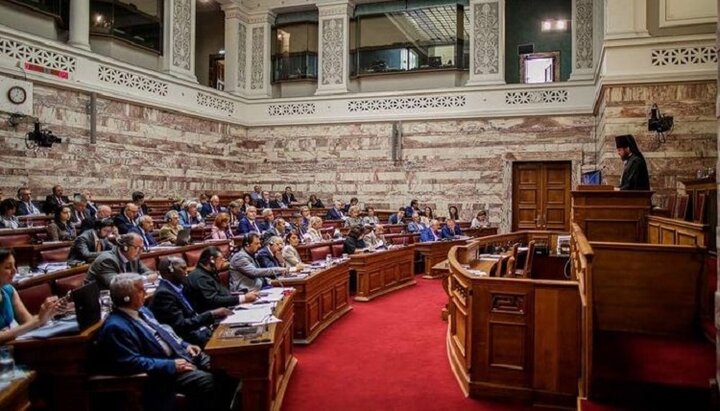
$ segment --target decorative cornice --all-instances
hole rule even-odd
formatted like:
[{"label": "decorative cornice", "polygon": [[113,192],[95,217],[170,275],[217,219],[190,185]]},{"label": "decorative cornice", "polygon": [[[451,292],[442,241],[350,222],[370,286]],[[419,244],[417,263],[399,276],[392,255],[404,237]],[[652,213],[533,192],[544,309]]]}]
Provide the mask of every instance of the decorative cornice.
[{"label": "decorative cornice", "polygon": [[354,11],[354,6],[349,4],[342,4],[340,5],[332,5],[324,6],[318,5],[318,14],[319,18],[341,17],[352,16]]}]

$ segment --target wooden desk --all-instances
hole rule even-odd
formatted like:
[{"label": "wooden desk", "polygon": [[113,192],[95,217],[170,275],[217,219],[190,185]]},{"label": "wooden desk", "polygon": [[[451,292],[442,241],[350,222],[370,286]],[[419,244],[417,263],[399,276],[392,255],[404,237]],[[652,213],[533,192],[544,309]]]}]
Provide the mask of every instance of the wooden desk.
[{"label": "wooden desk", "polygon": [[24,377],[13,380],[8,387],[0,390],[0,410],[11,411],[25,411],[30,409],[31,405],[29,395],[29,391],[30,383],[35,379],[36,374],[33,370],[25,373]]},{"label": "wooden desk", "polygon": [[448,241],[424,242],[415,244],[415,249],[424,259],[424,273],[423,278],[433,279],[438,277],[433,276],[432,267],[436,264],[446,259],[449,251],[454,245],[466,244],[468,240],[467,238]]},{"label": "wooden desk", "polygon": [[342,239],[334,239],[336,240],[318,242],[312,243],[304,243],[297,246],[296,248],[300,257],[302,262],[309,263],[313,261],[311,254],[312,249],[326,246],[330,246],[331,250],[333,245],[339,244],[343,244],[344,240]]},{"label": "wooden desk", "polygon": [[20,245],[12,247],[15,254],[16,266],[22,266],[26,265],[35,268],[42,262],[41,252],[43,251],[66,247],[72,247],[74,241],[55,241],[53,242],[46,242],[38,244],[30,244]]},{"label": "wooden desk", "polygon": [[98,322],[81,333],[76,335],[56,337],[45,340],[16,340],[8,343],[14,347],[14,355],[16,363],[37,371],[38,375],[49,379],[49,393],[45,393],[49,398],[51,410],[84,410],[89,408],[89,396],[85,386],[85,382],[89,374],[91,344],[102,323]]},{"label": "wooden desk", "polygon": [[406,246],[389,250],[370,253],[354,254],[350,256],[350,269],[354,271],[357,279],[357,292],[354,298],[357,301],[369,301],[378,296],[415,284],[413,268],[414,260],[414,246]]},{"label": "wooden desk", "polygon": [[613,191],[611,187],[609,190],[572,190],[572,221],[578,224],[590,241],[644,242],[646,238],[646,219],[652,207],[651,200],[653,191]]},{"label": "wooden desk", "polygon": [[[310,344],[323,330],[352,309],[349,303],[349,265],[347,261],[328,268],[316,271],[306,278],[300,279],[282,279],[282,286],[295,288],[294,307],[295,314],[294,333],[294,344]],[[273,285],[280,286],[280,282],[274,280]]]},{"label": "wooden desk", "polygon": [[[225,371],[228,375],[242,380],[242,409],[256,411],[277,410],[281,407],[286,388],[297,361],[292,354],[292,333],[294,318],[294,293],[285,298],[275,309],[276,315],[283,322],[269,325],[266,332],[252,340],[237,338],[220,338],[229,328],[225,325],[218,326],[204,351],[211,356],[211,368]],[[250,343],[254,340],[267,340],[267,342]]]}]

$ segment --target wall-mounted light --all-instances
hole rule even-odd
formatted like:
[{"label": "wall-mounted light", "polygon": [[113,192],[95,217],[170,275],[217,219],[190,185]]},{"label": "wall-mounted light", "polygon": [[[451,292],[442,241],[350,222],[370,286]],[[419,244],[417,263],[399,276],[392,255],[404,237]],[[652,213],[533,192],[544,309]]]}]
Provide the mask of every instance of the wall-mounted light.
[{"label": "wall-mounted light", "polygon": [[223,49],[221,49],[217,52],[222,55],[226,54],[225,53],[225,50]]},{"label": "wall-mounted light", "polygon": [[104,20],[104,16],[101,14],[97,14],[94,16],[94,20],[96,24],[101,24]]},{"label": "wall-mounted light", "polygon": [[545,32],[554,31],[563,31],[567,30],[568,26],[568,21],[563,19],[551,20],[553,19],[548,19],[541,22],[541,31]]}]

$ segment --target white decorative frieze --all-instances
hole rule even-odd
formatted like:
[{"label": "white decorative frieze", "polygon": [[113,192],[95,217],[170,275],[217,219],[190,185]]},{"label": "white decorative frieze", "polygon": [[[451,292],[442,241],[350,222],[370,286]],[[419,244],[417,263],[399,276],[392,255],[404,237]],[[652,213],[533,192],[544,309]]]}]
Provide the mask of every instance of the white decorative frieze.
[{"label": "white decorative frieze", "polygon": [[218,111],[226,112],[231,115],[235,109],[235,104],[233,101],[215,96],[206,93],[198,92],[196,101],[198,105]]},{"label": "white decorative frieze", "polygon": [[474,28],[472,33],[474,40],[474,73],[479,75],[492,74],[496,74],[500,71],[499,64],[500,34],[500,15],[498,2],[486,2],[473,5],[474,21]]},{"label": "white decorative frieze", "polygon": [[192,17],[191,0],[174,0],[173,4],[172,19],[172,32],[173,36],[172,47],[172,62],[173,66],[186,70],[191,70],[191,34],[192,29],[191,22]]},{"label": "white decorative frieze", "polygon": [[422,110],[442,108],[457,108],[466,106],[466,98],[463,94],[458,96],[440,96],[418,97],[396,98],[382,98],[374,99],[352,100],[347,103],[347,110],[352,113],[365,112],[381,112],[407,110]]},{"label": "white decorative frieze", "polygon": [[251,68],[251,79],[250,88],[254,90],[257,89],[262,89],[264,86],[264,58],[265,46],[264,42],[265,32],[264,34],[265,28],[262,26],[252,28]]},{"label": "white decorative frieze", "polygon": [[651,52],[651,61],[653,66],[675,66],[699,64],[717,64],[717,53],[714,47],[709,46],[703,47],[688,47],[676,48],[654,49]]},{"label": "white decorative frieze", "polygon": [[98,68],[98,79],[103,82],[109,83],[115,85],[162,96],[168,95],[168,84],[164,82],[153,79],[146,76],[101,65]]},{"label": "white decorative frieze", "polygon": [[0,54],[18,60],[22,63],[27,62],[50,69],[65,71],[71,73],[75,72],[76,66],[76,58],[52,51],[22,43],[18,41],[10,39],[4,37],[0,37]]},{"label": "white decorative frieze", "polygon": [[336,85],[343,84],[345,76],[343,68],[343,55],[344,48],[343,44],[344,34],[344,18],[334,18],[322,20],[322,38],[321,42],[322,52],[322,71],[321,76],[323,85]]},{"label": "white decorative frieze", "polygon": [[316,113],[316,105],[313,103],[290,103],[286,104],[272,104],[268,106],[268,115],[272,117],[279,116],[287,116],[308,115],[312,115]]},{"label": "white decorative frieze", "polygon": [[518,91],[506,92],[505,99],[506,104],[510,105],[533,104],[567,103],[568,99],[568,91],[563,89],[558,90],[540,90]]}]

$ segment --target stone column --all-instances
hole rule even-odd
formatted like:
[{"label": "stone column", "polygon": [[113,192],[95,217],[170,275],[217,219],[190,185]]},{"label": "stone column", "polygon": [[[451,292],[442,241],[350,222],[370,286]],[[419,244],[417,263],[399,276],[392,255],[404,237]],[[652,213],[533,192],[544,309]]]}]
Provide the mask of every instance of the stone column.
[{"label": "stone column", "polygon": [[164,39],[163,48],[163,71],[171,75],[197,83],[195,72],[195,39],[196,9],[195,0],[164,0],[164,6],[163,35]]},{"label": "stone column", "polygon": [[470,69],[469,78],[466,85],[505,84],[504,50],[505,44],[505,0],[471,0],[469,5],[470,11],[470,26],[468,31],[470,35]]},{"label": "stone column", "polygon": [[248,47],[247,34],[247,14],[240,9],[236,4],[230,4],[222,7],[225,14],[225,40],[224,44],[225,54],[225,72],[224,76],[225,91],[237,95],[244,95],[246,84],[247,52]]},{"label": "stone column", "polygon": [[318,81],[316,95],[347,93],[348,89],[349,69],[349,24],[354,8],[354,4],[345,0],[331,3],[318,3],[319,20],[318,25],[319,56],[318,61]]},{"label": "stone column", "polygon": [[246,30],[246,34],[248,45],[246,49],[247,59],[249,69],[246,73],[246,79],[245,92],[248,97],[256,97],[263,98],[272,96],[271,79],[271,27],[275,19],[275,14],[268,11],[249,15]]},{"label": "stone column", "polygon": [[594,70],[594,39],[593,0],[572,0],[572,71],[569,78],[571,81],[576,80],[588,80],[593,78]]},{"label": "stone column", "polygon": [[69,19],[69,35],[68,44],[75,47],[87,50],[90,50],[89,39],[90,15],[90,11],[89,0],[70,0]]}]

